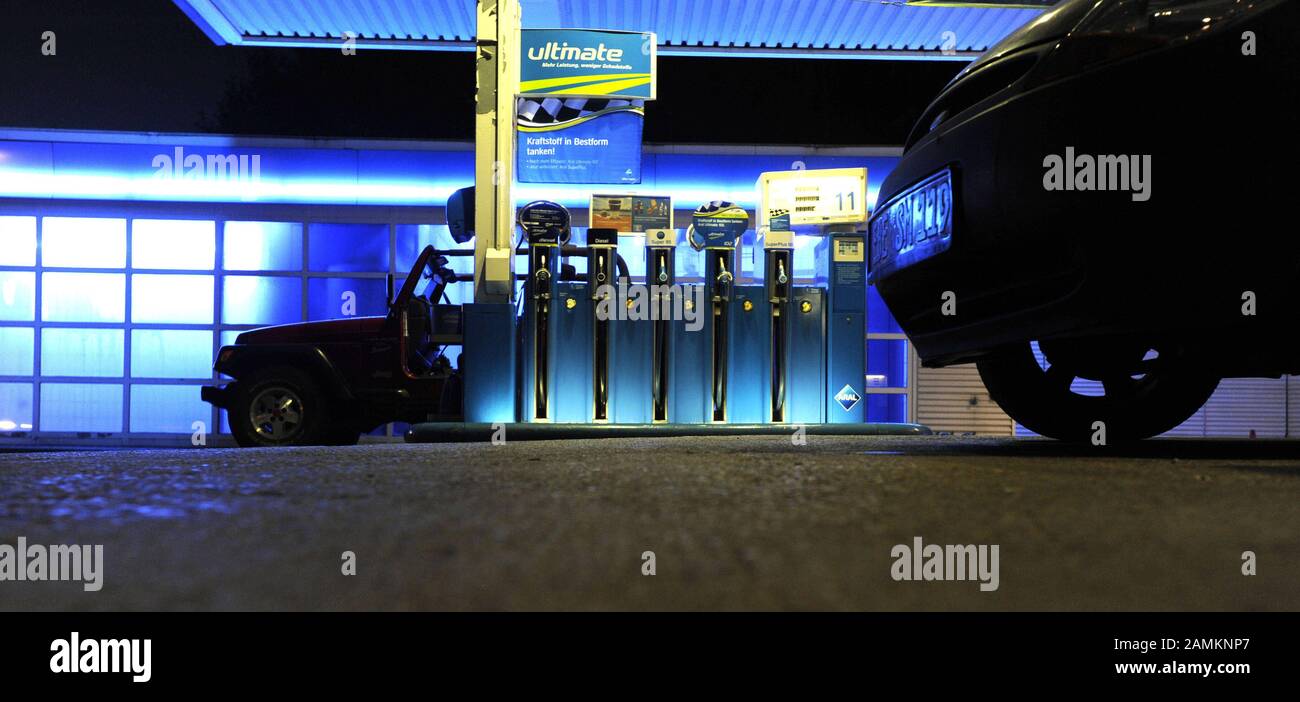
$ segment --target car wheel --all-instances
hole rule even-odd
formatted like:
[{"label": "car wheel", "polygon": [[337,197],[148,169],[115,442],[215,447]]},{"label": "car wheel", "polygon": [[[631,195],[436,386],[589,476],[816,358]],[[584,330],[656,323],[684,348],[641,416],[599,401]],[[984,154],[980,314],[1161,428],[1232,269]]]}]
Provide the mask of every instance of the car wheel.
[{"label": "car wheel", "polygon": [[326,423],[325,408],[321,393],[309,376],[296,368],[283,367],[268,369],[241,383],[228,414],[232,435],[241,447],[262,447],[316,445],[323,440]]},{"label": "car wheel", "polygon": [[[1217,386],[1220,379],[1201,370],[1178,345],[1080,340],[1039,344],[1047,366],[1040,365],[1029,343],[1003,350],[977,363],[979,373],[992,399],[1017,422],[1040,435],[1067,441],[1094,441],[1102,435],[1108,443],[1147,439],[1175,428],[1203,406]],[[1073,387],[1077,378],[1099,381],[1096,394],[1084,394]]]}]

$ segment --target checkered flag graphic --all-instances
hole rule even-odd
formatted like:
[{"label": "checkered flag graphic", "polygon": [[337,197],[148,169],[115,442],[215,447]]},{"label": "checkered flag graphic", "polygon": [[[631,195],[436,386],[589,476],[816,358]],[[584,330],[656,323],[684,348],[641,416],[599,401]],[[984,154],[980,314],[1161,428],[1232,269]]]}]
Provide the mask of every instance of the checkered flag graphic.
[{"label": "checkered flag graphic", "polygon": [[605,110],[623,107],[641,108],[644,104],[643,100],[574,98],[567,99],[555,98],[519,98],[517,108],[518,122],[524,126],[542,126],[561,125]]},{"label": "checkered flag graphic", "polygon": [[743,208],[739,208],[736,204],[726,201],[714,200],[697,207],[696,214],[711,214],[729,210],[738,209],[743,211]]}]

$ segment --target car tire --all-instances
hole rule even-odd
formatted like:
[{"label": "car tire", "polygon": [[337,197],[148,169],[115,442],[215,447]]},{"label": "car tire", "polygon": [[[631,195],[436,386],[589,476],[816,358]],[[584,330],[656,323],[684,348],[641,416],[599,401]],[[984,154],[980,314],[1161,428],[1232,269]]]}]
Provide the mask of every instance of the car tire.
[{"label": "car tire", "polygon": [[1074,379],[1082,376],[1071,369],[1068,363],[1040,365],[1029,342],[1002,350],[976,363],[979,373],[992,399],[1013,419],[1036,434],[1065,441],[1101,443],[1115,443],[1146,439],[1173,429],[1195,414],[1207,401],[1218,385],[1220,379],[1204,372],[1174,347],[1162,348],[1154,359],[1138,354],[1139,364],[1122,371],[1117,370],[1101,378],[1103,395],[1083,395],[1071,389]]},{"label": "car tire", "polygon": [[324,441],[328,418],[323,396],[311,377],[299,369],[288,367],[276,367],[263,370],[246,379],[242,379],[227,414],[232,434],[240,447],[266,447],[319,445]]}]

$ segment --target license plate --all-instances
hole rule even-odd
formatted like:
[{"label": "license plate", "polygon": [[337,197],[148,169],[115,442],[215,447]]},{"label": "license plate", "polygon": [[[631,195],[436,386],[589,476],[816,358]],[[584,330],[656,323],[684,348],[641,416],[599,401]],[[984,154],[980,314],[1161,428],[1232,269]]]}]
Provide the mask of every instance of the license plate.
[{"label": "license plate", "polygon": [[948,249],[952,240],[953,198],[951,170],[945,169],[920,182],[892,199],[874,215],[870,222],[869,281],[873,282],[896,271],[932,257]]}]

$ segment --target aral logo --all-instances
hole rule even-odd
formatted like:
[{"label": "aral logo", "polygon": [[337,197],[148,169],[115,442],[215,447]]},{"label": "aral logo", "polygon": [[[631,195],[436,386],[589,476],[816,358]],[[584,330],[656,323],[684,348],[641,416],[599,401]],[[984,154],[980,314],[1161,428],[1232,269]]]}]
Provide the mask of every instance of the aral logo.
[{"label": "aral logo", "polygon": [[846,412],[851,411],[860,402],[861,396],[849,385],[847,384],[837,392],[834,398],[842,407]]}]

